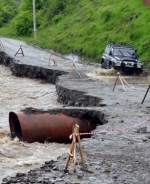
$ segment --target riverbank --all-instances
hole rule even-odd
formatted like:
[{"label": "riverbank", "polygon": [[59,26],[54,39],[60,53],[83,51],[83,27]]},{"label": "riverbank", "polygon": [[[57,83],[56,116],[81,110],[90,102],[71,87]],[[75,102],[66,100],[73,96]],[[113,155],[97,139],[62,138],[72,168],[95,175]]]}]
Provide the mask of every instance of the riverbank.
[{"label": "riverbank", "polygon": [[[83,183],[81,184],[88,183],[123,183],[132,184],[130,183],[147,184],[150,182],[149,175],[150,168],[149,163],[150,162],[148,149],[150,144],[150,125],[148,124],[149,120],[149,105],[150,95],[147,96],[144,104],[140,104],[147,90],[148,84],[140,84],[135,81],[133,83],[139,90],[135,90],[127,86],[127,91],[125,92],[122,87],[121,83],[118,83],[114,92],[112,91],[116,78],[114,77],[110,83],[104,80],[98,80],[88,77],[88,73],[94,72],[99,66],[81,64],[77,62],[75,64],[82,77],[81,79],[75,71],[68,77],[72,65],[72,61],[66,59],[59,55],[54,55],[55,59],[57,62],[57,66],[52,65],[48,66],[49,56],[49,51],[45,51],[31,46],[24,43],[17,42],[20,45],[25,44],[24,49],[25,57],[20,56],[14,57],[14,55],[17,50],[16,42],[14,47],[13,40],[4,39],[5,51],[0,53],[0,63],[9,66],[13,75],[19,76],[23,76],[31,78],[37,78],[46,80],[51,83],[55,83],[59,101],[63,107],[58,109],[52,109],[56,112],[62,112],[74,116],[95,118],[98,125],[94,133],[90,139],[82,139],[83,151],[86,165],[86,169],[82,167],[79,152],[77,149],[78,156],[77,159],[77,173],[72,173],[72,163],[70,163],[68,170],[69,172],[64,173],[64,168],[68,154],[67,153],[58,158],[57,161],[46,161],[41,168],[34,169],[27,173],[19,173],[14,177],[8,177],[3,179],[3,183]],[[106,134],[98,133],[105,130]],[[32,113],[37,110],[33,109]],[[9,59],[7,58],[16,58],[14,59]]]},{"label": "riverbank", "polygon": [[57,102],[57,96],[56,92],[55,85],[49,83],[45,81],[38,79],[31,79],[24,77],[17,77],[13,76],[11,71],[9,67],[6,67],[0,64],[0,110],[1,114],[0,119],[0,184],[3,178],[8,176],[15,176],[16,173],[21,172],[27,172],[32,169],[39,167],[43,164],[46,159],[51,160],[56,158],[64,153],[66,153],[70,145],[64,144],[53,143],[49,144],[46,141],[44,145],[37,142],[30,143],[20,141],[17,137],[14,139],[11,138],[9,123],[9,114],[11,111],[16,112],[20,111],[20,110],[30,106],[33,108],[39,107],[43,109],[50,109],[63,106]]}]

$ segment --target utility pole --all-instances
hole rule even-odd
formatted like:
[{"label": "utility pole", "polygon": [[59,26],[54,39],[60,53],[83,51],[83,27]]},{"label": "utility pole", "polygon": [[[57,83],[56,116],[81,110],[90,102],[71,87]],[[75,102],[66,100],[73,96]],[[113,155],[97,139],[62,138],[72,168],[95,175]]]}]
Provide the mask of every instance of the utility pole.
[{"label": "utility pole", "polygon": [[36,42],[36,11],[35,4],[35,0],[33,0],[33,21],[34,35],[34,39]]}]

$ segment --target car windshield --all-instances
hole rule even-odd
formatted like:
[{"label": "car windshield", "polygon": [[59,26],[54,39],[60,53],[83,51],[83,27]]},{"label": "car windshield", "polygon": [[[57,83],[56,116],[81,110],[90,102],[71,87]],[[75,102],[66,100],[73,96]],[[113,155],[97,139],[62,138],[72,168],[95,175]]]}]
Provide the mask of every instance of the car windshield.
[{"label": "car windshield", "polygon": [[132,57],[130,56],[135,57],[135,51],[133,49],[127,48],[126,49],[122,48],[118,48],[114,49],[114,55],[117,56],[122,56],[127,57],[129,56]]}]

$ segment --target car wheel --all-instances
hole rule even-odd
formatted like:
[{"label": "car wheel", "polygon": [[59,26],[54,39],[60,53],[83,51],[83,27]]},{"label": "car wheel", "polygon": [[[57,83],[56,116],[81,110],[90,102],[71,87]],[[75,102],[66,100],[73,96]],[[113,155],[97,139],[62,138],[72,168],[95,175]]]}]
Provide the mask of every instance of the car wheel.
[{"label": "car wheel", "polygon": [[101,63],[101,68],[104,68],[104,63],[105,62]]},{"label": "car wheel", "polygon": [[137,70],[139,71],[135,71],[136,75],[138,75],[142,74],[143,71],[141,70]]},{"label": "car wheel", "polygon": [[109,64],[109,69],[113,68],[112,67],[112,63]]}]

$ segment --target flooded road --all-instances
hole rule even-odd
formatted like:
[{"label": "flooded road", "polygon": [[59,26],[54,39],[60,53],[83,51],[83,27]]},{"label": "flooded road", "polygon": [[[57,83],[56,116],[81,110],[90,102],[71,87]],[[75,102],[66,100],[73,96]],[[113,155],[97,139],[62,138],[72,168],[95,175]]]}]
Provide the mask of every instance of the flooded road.
[{"label": "flooded road", "polygon": [[[89,73],[88,76],[93,79],[95,80],[99,80],[104,81],[107,83],[115,84],[113,83],[115,82],[118,75],[116,74],[119,72],[113,69],[107,69],[109,70],[104,69],[101,69],[101,68],[96,70],[92,73]],[[146,76],[138,75],[131,75],[133,74],[129,75],[120,73],[120,74],[124,80],[131,84],[134,84],[140,86],[140,85],[144,85],[146,86],[150,84],[150,75],[147,74]]]},{"label": "flooded road", "polygon": [[[0,108],[1,112],[0,121],[0,182],[1,184],[1,179],[7,176],[14,176],[18,172],[28,172],[30,169],[40,167],[45,161],[54,159],[63,153],[67,153],[70,145],[51,143],[40,144],[36,142],[31,144],[20,142],[17,138],[11,141],[8,119],[9,111],[19,111],[28,107],[47,109],[62,106],[62,104],[57,103],[57,95],[55,90],[55,86],[41,80],[34,80],[26,78],[13,77],[8,67],[0,66]],[[82,142],[85,146],[85,151],[90,168],[94,174],[86,173],[85,182],[96,183],[113,183],[113,181],[118,183],[122,182],[131,183],[135,179],[138,174],[140,178],[145,177],[145,170],[147,170],[146,176],[149,181],[149,166],[147,166],[149,155],[148,149],[150,141],[146,134],[138,134],[135,129],[129,131],[125,131],[112,133],[110,138],[108,134],[95,137],[92,139],[86,140],[86,144]],[[62,86],[69,87],[68,95],[71,90],[76,90],[74,101],[78,101],[78,93],[76,89],[77,85],[82,87],[77,89],[80,91],[87,92],[89,97],[97,96],[104,100],[101,102],[105,105],[97,108],[99,110],[103,110],[108,116],[109,123],[103,124],[103,129],[112,132],[112,130],[116,130],[120,127],[125,130],[130,127],[137,124],[142,123],[148,118],[150,113],[149,108],[150,95],[148,95],[143,105],[140,105],[149,83],[149,77],[129,76],[122,76],[130,85],[137,87],[147,87],[138,92],[126,85],[127,87],[127,93],[121,93],[124,91],[120,81],[119,81],[113,94],[112,91],[117,75],[110,71],[100,69],[100,73],[94,73],[95,70],[101,67],[98,65],[79,66],[82,64],[75,62],[77,69],[85,72],[85,67],[87,72],[94,72],[87,75],[94,80],[71,80],[67,78],[63,78],[58,82],[62,82]],[[54,70],[56,69],[70,72],[72,60],[64,60],[64,58],[57,54],[55,58],[58,64],[57,67],[52,65],[48,66],[49,55],[49,51],[47,51],[24,44],[24,48],[26,55],[26,57],[17,56],[16,59],[20,60],[20,64],[31,64],[32,61],[33,66],[44,67]],[[7,39],[3,39],[6,53],[13,58],[16,51],[21,42]],[[72,175],[71,182],[82,181],[82,173],[81,168],[77,175]],[[128,167],[130,165],[136,168],[135,172]],[[149,124],[139,124],[148,127],[148,133],[150,129]],[[102,127],[98,126],[96,131],[102,131]],[[60,163],[65,165],[65,160],[60,159]],[[68,183],[70,183],[70,175],[68,175]],[[139,161],[136,167],[135,163],[138,159]],[[96,163],[102,163],[98,167]],[[91,105],[90,100],[87,105]],[[56,172],[52,177],[56,177]],[[143,165],[143,159],[146,164]],[[106,168],[107,172],[103,172]]]},{"label": "flooded road", "polygon": [[[27,172],[33,168],[40,167],[44,162],[48,160],[55,159],[60,155],[67,152],[70,146],[70,145],[61,144],[53,143],[49,143],[41,144],[36,142],[31,144],[21,142],[16,138],[13,140],[11,140],[10,135],[9,124],[8,120],[9,112],[12,111],[17,112],[28,107],[43,109],[48,109],[63,106],[57,102],[57,96],[55,88],[55,85],[50,84],[42,80],[36,79],[30,79],[22,77],[16,77],[12,75],[10,69],[7,67],[0,65],[0,108],[1,112],[0,121],[0,182],[4,177],[8,176],[15,176],[16,173],[21,172]],[[150,82],[150,77],[145,77],[123,76],[130,84],[135,84],[148,86]],[[104,76],[102,72],[98,76],[94,73],[88,75],[91,79],[101,80],[112,84],[116,81],[116,76],[112,75]]]},{"label": "flooded road", "polygon": [[41,80],[16,77],[11,75],[11,72],[9,68],[4,66],[0,65],[0,110],[1,114],[0,119],[0,183],[3,178],[7,176],[14,176],[18,172],[26,172],[33,168],[39,167],[47,160],[56,159],[60,155],[68,152],[69,145],[53,143],[49,143],[41,144],[36,142],[31,144],[21,142],[16,138],[13,140],[11,140],[10,135],[9,124],[8,120],[10,111],[17,112],[28,107],[43,109],[48,109],[57,107],[62,106],[57,103],[57,96],[55,88],[55,85],[53,85]]}]

